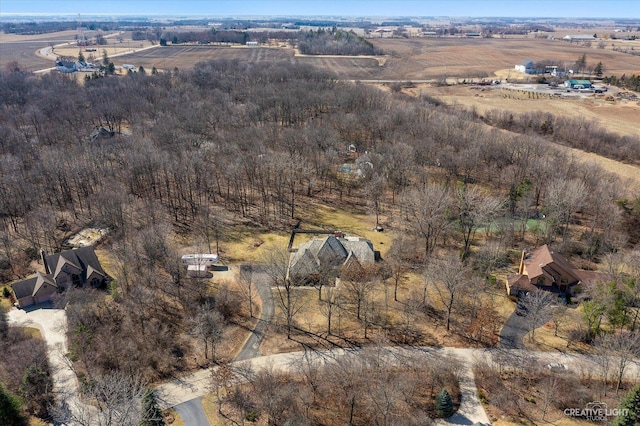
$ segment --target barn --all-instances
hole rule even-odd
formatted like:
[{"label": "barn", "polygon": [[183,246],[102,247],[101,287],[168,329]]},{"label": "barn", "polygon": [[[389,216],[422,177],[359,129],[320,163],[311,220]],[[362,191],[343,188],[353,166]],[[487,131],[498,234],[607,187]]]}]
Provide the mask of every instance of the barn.
[{"label": "barn", "polygon": [[588,80],[583,80],[572,79],[565,81],[564,85],[568,88],[573,89],[588,89],[592,88],[592,83]]}]

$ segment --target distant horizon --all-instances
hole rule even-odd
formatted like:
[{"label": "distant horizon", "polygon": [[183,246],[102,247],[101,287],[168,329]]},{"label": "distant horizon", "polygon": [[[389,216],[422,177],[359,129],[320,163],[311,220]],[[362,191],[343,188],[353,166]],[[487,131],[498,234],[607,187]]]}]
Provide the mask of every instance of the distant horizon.
[{"label": "distant horizon", "polygon": [[187,1],[165,0],[96,0],[90,1],[68,0],[1,0],[0,17],[40,16],[73,17],[77,15],[123,17],[306,17],[304,16],[353,18],[398,17],[411,18],[430,17],[485,18],[574,19],[640,19],[640,0],[591,1],[587,0],[513,0],[509,1],[495,0],[482,1],[464,0],[435,1],[431,0],[369,1],[347,0],[343,1],[331,0],[318,1],[314,0],[295,1],[291,0],[264,1],[254,0],[216,1],[194,0]]}]

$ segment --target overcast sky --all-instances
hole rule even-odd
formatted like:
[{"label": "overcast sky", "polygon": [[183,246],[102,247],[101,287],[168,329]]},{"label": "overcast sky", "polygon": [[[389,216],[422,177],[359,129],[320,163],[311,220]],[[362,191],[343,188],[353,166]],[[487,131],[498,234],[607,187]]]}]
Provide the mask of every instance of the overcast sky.
[{"label": "overcast sky", "polygon": [[349,16],[357,17],[370,16],[455,16],[480,17],[487,16],[576,18],[581,17],[624,18],[640,18],[640,0],[538,0],[534,1],[522,0],[452,0],[444,1],[422,0],[402,0],[398,1],[374,0],[363,1],[357,0],[282,0],[278,1],[242,0],[229,1],[203,0],[41,0],[0,0],[0,15],[11,14],[97,14],[120,15],[167,15],[180,16],[197,15],[220,16],[282,15]]}]

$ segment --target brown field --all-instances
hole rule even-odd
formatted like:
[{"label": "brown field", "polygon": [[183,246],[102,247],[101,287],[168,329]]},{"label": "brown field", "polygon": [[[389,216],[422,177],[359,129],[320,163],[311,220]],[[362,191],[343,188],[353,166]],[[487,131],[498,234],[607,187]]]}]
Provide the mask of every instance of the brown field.
[{"label": "brown field", "polygon": [[293,49],[257,48],[217,46],[180,45],[154,48],[122,56],[120,60],[150,69],[154,66],[159,69],[170,70],[175,68],[184,69],[189,69],[199,62],[220,59],[238,60],[257,63],[262,62],[294,62]]},{"label": "brown field", "polygon": [[37,55],[37,51],[52,44],[55,45],[73,41],[77,31],[70,30],[46,34],[30,35],[25,35],[7,34],[0,31],[0,67],[4,68],[9,63],[15,61],[24,69],[28,71],[34,71],[40,69],[52,67],[52,61],[41,57]]},{"label": "brown field", "polygon": [[640,56],[634,56],[610,50],[583,47],[558,40],[534,39],[477,39],[455,38],[389,39],[371,40],[376,45],[392,56],[385,65],[382,78],[398,78],[417,79],[440,78],[444,76],[473,77],[486,73],[490,77],[495,70],[507,68],[513,69],[515,64],[519,64],[526,60],[538,61],[545,60],[553,60],[559,63],[571,63],[586,53],[587,65],[594,65],[601,61],[607,74],[640,74]]},{"label": "brown field", "polygon": [[538,61],[547,59],[569,64],[583,54],[587,54],[587,64],[594,65],[601,60],[607,74],[640,74],[640,56],[633,56],[606,49],[589,48],[563,42],[540,39],[475,39],[453,38],[390,39],[371,40],[389,54],[382,67],[374,58],[295,56],[292,48],[256,48],[217,46],[172,46],[126,55],[126,61],[146,68],[155,66],[160,69],[190,68],[197,62],[215,59],[233,59],[255,62],[285,61],[311,64],[335,72],[340,78],[368,80],[373,79],[389,80],[400,79],[426,80],[447,77],[469,78],[478,77],[492,77],[497,70],[513,69],[514,65],[527,60]]},{"label": "brown field", "polygon": [[[253,62],[266,62],[281,61],[307,63],[335,72],[339,78],[360,80],[379,79],[385,80],[402,79],[424,80],[448,77],[464,78],[493,77],[496,70],[509,69],[526,60],[554,60],[561,64],[570,64],[583,54],[587,55],[587,64],[593,66],[598,62],[603,62],[606,74],[640,74],[640,57],[612,51],[611,45],[640,48],[640,41],[605,40],[606,49],[598,49],[596,41],[591,48],[562,41],[521,37],[500,39],[434,38],[420,38],[404,39],[396,38],[370,39],[376,46],[382,48],[387,54],[382,67],[375,58],[294,56],[293,48],[248,48],[244,46],[173,46],[134,53],[121,57],[122,61],[150,68],[154,66],[160,69],[191,69],[197,62],[215,59],[234,59]],[[0,67],[9,62],[16,59],[26,69],[33,70],[48,66],[50,62],[37,57],[35,52],[40,48],[73,40],[75,30],[56,33],[32,36],[18,36],[10,34],[0,34]],[[110,47],[137,49],[140,43],[127,41],[121,43],[115,38],[108,38]],[[70,47],[59,52],[77,54],[77,47]],[[561,37],[564,32],[554,34]]]}]

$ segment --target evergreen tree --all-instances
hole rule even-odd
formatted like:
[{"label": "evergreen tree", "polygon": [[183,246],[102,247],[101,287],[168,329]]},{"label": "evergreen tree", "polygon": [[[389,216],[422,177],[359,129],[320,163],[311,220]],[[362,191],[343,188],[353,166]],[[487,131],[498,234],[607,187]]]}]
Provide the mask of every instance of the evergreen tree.
[{"label": "evergreen tree", "polygon": [[85,62],[85,58],[82,52],[83,51],[79,51],[78,56],[78,61],[81,62]]},{"label": "evergreen tree", "polygon": [[582,54],[575,63],[576,72],[581,72],[586,66],[586,54]]},{"label": "evergreen tree", "polygon": [[140,66],[138,70],[139,73],[142,74],[146,74],[146,71],[143,66]]},{"label": "evergreen tree", "polygon": [[156,392],[151,389],[147,389],[142,401],[142,420],[139,424],[139,426],[161,426],[165,425],[165,424],[161,409],[160,409],[158,404]]},{"label": "evergreen tree", "polygon": [[454,412],[454,407],[452,399],[450,395],[447,390],[443,388],[440,393],[436,397],[436,409],[437,415],[441,418],[447,418],[452,416]]},{"label": "evergreen tree", "polygon": [[622,398],[619,407],[619,414],[612,423],[612,426],[633,426],[640,423],[640,385],[636,385]]},{"label": "evergreen tree", "polygon": [[5,342],[7,338],[9,327],[8,323],[6,310],[2,307],[0,305],[0,340],[1,342]]},{"label": "evergreen tree", "polygon": [[18,397],[12,394],[4,388],[4,384],[0,383],[0,424],[4,426],[22,426],[28,424],[23,415],[21,403]]},{"label": "evergreen tree", "polygon": [[594,69],[594,71],[595,75],[599,78],[601,78],[603,74],[603,67],[602,62],[598,62],[598,63]]}]

